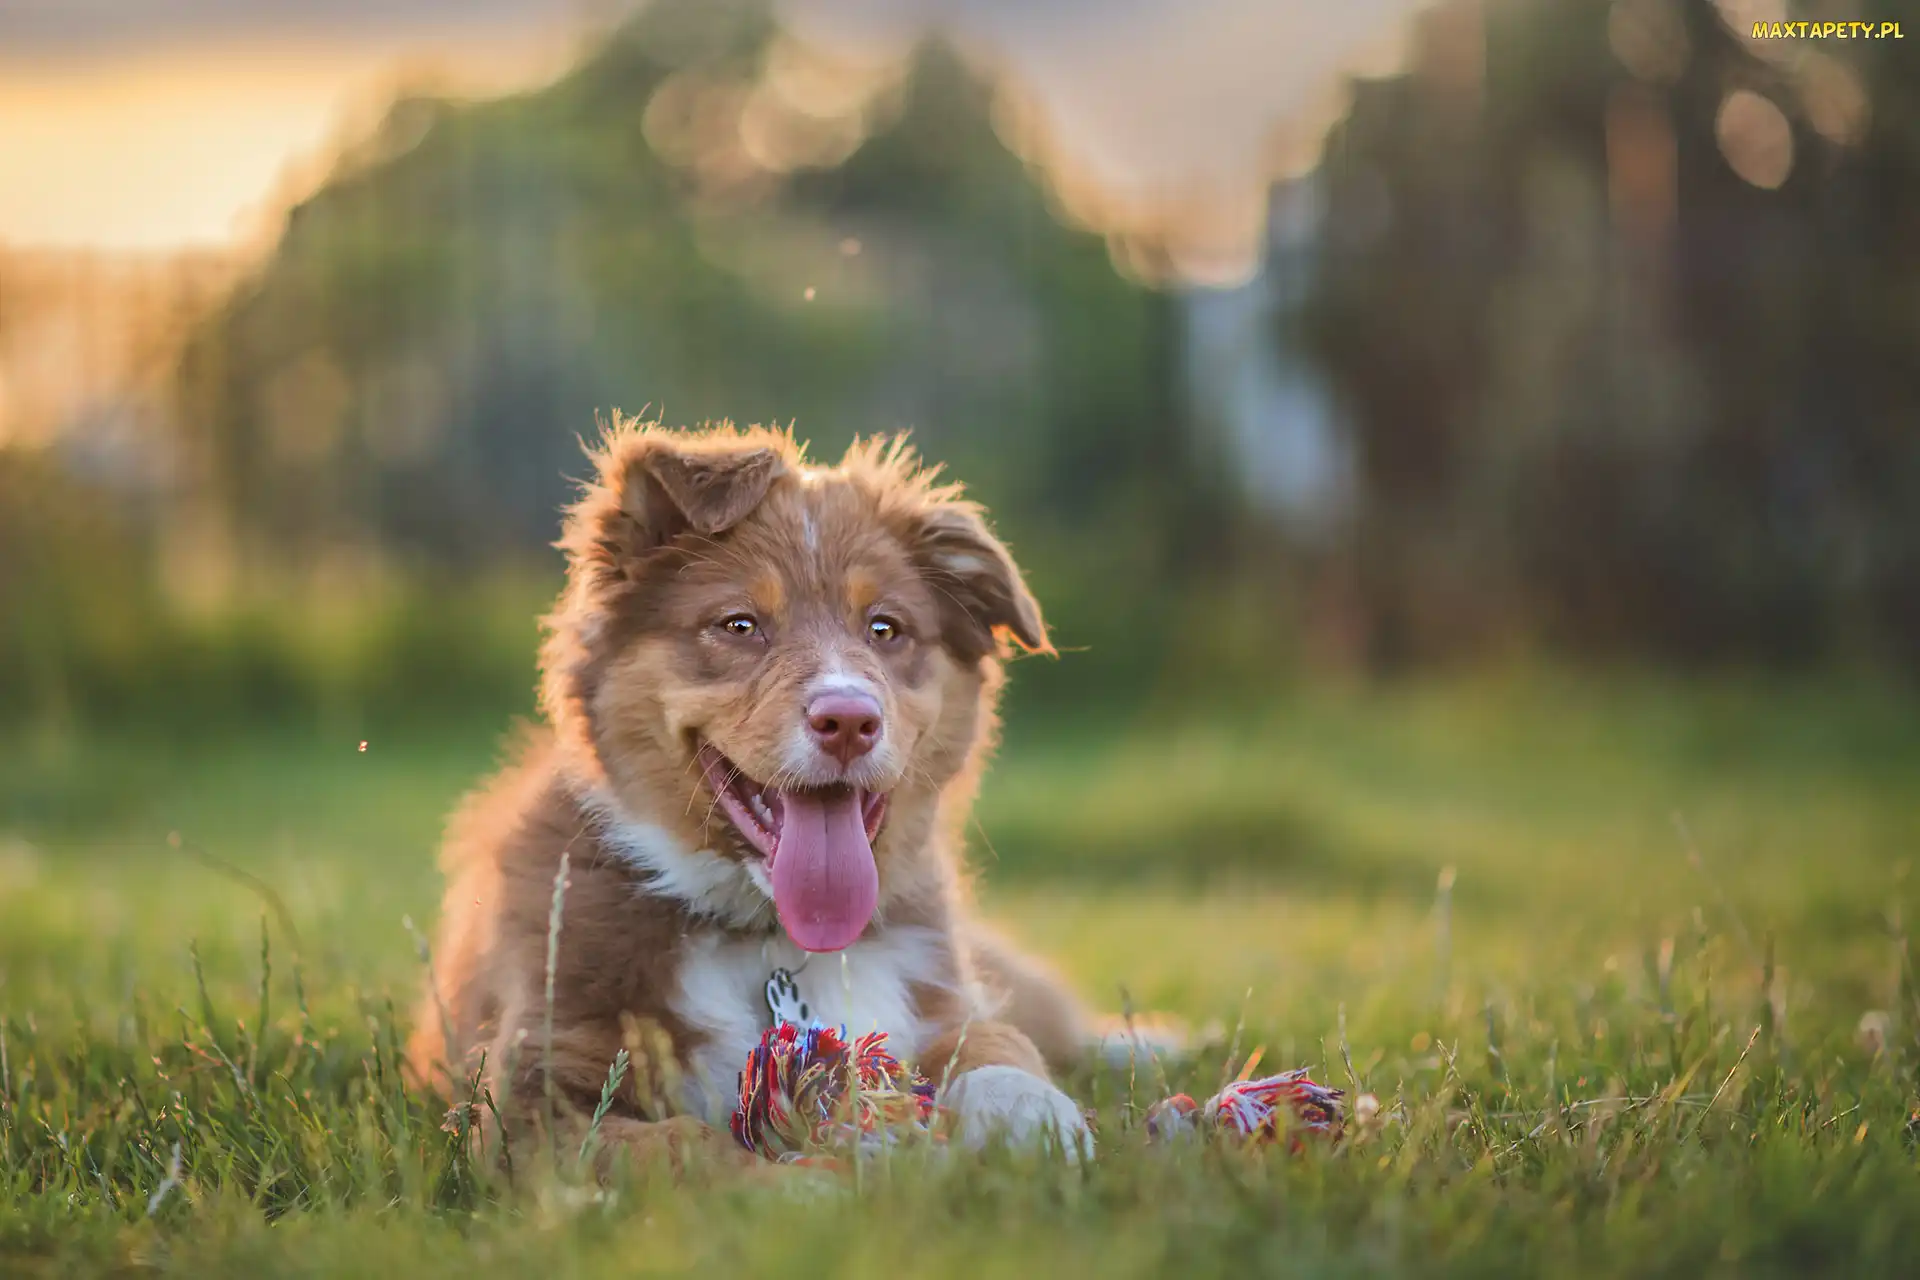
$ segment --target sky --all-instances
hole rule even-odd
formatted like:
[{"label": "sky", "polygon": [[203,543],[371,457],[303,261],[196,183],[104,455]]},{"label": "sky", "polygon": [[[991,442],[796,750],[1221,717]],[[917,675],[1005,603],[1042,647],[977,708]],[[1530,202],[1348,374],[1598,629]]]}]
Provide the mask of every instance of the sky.
[{"label": "sky", "polygon": [[[8,0],[0,5],[0,245],[145,250],[219,246],[262,228],[317,172],[335,141],[366,124],[402,79],[480,95],[539,82],[561,70],[586,29],[615,15],[626,0]],[[1185,192],[1238,191],[1242,208],[1274,161],[1275,137],[1317,131],[1344,71],[1390,66],[1412,0],[1170,0],[783,0],[787,17],[802,34],[831,43],[898,44],[937,28],[1008,68],[1042,111],[1055,142],[1107,185],[1176,198]]]}]

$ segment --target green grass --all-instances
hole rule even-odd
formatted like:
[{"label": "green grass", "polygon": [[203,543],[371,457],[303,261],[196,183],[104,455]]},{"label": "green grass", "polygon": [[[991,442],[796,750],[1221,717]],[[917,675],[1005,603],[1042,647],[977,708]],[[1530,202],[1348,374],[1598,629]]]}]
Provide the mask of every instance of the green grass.
[{"label": "green grass", "polygon": [[[0,743],[0,1274],[627,1274],[638,1272],[829,1274],[1671,1274],[1906,1273],[1920,1249],[1920,1157],[1906,1135],[1920,1050],[1905,931],[1920,810],[1920,704],[1885,687],[1536,678],[1368,692],[1317,689],[1200,717],[1068,724],[1019,716],[982,802],[976,845],[988,909],[1107,1007],[1123,999],[1238,1031],[1239,1051],[1378,1092],[1398,1120],[1349,1146],[1294,1155],[1146,1148],[1133,1117],[1169,1087],[1209,1093],[1229,1065],[1224,1045],[1170,1077],[1086,1074],[1069,1084],[1101,1113],[1102,1153],[1089,1169],[1035,1167],[1005,1153],[929,1167],[912,1156],[866,1171],[848,1195],[803,1198],[739,1189],[674,1190],[645,1175],[595,1193],[572,1167],[520,1168],[514,1188],[466,1162],[436,1100],[407,1095],[394,1071],[420,964],[411,929],[428,926],[439,891],[431,851],[445,808],[491,761],[500,725],[447,726],[370,741],[311,733],[102,737],[13,730]],[[1887,1016],[1877,1052],[1856,1030],[1870,1010]]]}]

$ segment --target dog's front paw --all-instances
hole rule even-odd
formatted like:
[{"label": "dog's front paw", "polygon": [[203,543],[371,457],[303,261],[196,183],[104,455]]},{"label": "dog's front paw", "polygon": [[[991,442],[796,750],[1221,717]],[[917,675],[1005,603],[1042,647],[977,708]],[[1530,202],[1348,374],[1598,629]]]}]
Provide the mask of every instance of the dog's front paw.
[{"label": "dog's front paw", "polygon": [[1029,1072],[1010,1066],[985,1066],[961,1074],[948,1086],[943,1103],[956,1120],[956,1137],[969,1148],[979,1148],[996,1136],[1018,1145],[1042,1143],[1061,1151],[1069,1161],[1092,1156],[1095,1144],[1082,1113],[1071,1098],[1049,1082]]}]

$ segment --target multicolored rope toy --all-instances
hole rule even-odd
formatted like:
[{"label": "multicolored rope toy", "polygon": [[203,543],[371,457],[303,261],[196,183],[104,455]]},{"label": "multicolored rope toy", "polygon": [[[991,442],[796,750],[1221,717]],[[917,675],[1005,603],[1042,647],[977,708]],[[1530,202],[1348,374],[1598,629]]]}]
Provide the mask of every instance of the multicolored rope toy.
[{"label": "multicolored rope toy", "polygon": [[[744,1148],[776,1162],[833,1165],[832,1149],[840,1145],[867,1152],[909,1135],[938,1139],[934,1085],[924,1075],[900,1062],[886,1046],[886,1033],[877,1031],[848,1042],[844,1029],[782,1021],[765,1031],[740,1074],[730,1130]],[[1302,1151],[1306,1135],[1338,1141],[1345,1125],[1344,1091],[1312,1082],[1304,1068],[1256,1079],[1246,1078],[1258,1061],[1257,1052],[1248,1062],[1242,1076],[1202,1104],[1185,1094],[1176,1094],[1148,1109],[1146,1121],[1150,1142],[1215,1133],[1257,1146],[1285,1140],[1290,1151]]]},{"label": "multicolored rope toy", "polygon": [[742,1146],[774,1161],[817,1163],[823,1150],[839,1142],[866,1149],[888,1143],[904,1133],[931,1134],[935,1091],[932,1082],[902,1063],[885,1047],[886,1033],[877,1031],[847,1042],[844,1030],[813,1024],[805,1028],[784,1020],[765,1032],[739,1076],[739,1094],[729,1127]]},{"label": "multicolored rope toy", "polygon": [[1342,1133],[1344,1091],[1310,1081],[1305,1068],[1257,1079],[1243,1079],[1230,1084],[1202,1105],[1186,1094],[1174,1095],[1149,1109],[1146,1119],[1150,1140],[1162,1141],[1204,1130],[1223,1133],[1254,1144],[1270,1143],[1285,1137],[1292,1151],[1302,1150],[1304,1134],[1337,1139]]}]

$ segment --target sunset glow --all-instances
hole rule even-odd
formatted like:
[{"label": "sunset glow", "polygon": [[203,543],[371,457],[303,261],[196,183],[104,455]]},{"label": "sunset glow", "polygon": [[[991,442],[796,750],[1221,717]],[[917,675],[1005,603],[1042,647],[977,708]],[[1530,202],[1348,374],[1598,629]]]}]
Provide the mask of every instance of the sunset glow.
[{"label": "sunset glow", "polygon": [[[121,250],[230,246],[268,229],[287,202],[319,182],[336,144],[364,129],[403,84],[480,96],[526,86],[557,74],[586,37],[588,24],[624,10],[623,2],[572,7],[522,0],[467,20],[399,8],[386,28],[272,26],[271,19],[140,33],[58,49],[0,52],[0,245]],[[1177,224],[1196,255],[1192,275],[1241,277],[1271,171],[1310,162],[1325,124],[1339,108],[1342,72],[1365,70],[1371,46],[1393,40],[1414,0],[1355,0],[1338,14],[1315,12],[1313,41],[1272,40],[1275,12],[1266,0],[1201,0],[1195,5],[1068,8],[1050,18],[1017,9],[940,0],[883,15],[861,0],[787,0],[783,15],[805,41],[845,49],[892,50],[931,30],[943,30],[974,58],[1007,74],[1008,109],[1021,118],[1016,143],[1049,172],[1064,207],[1122,237],[1158,239]]]},{"label": "sunset glow", "polygon": [[395,43],[207,45],[0,65],[0,244],[148,251],[228,243],[255,230],[326,159],[331,143],[378,109],[399,83],[425,83],[462,92],[498,91],[537,80],[559,69],[570,46],[563,35],[522,36],[436,43],[431,59]]}]

